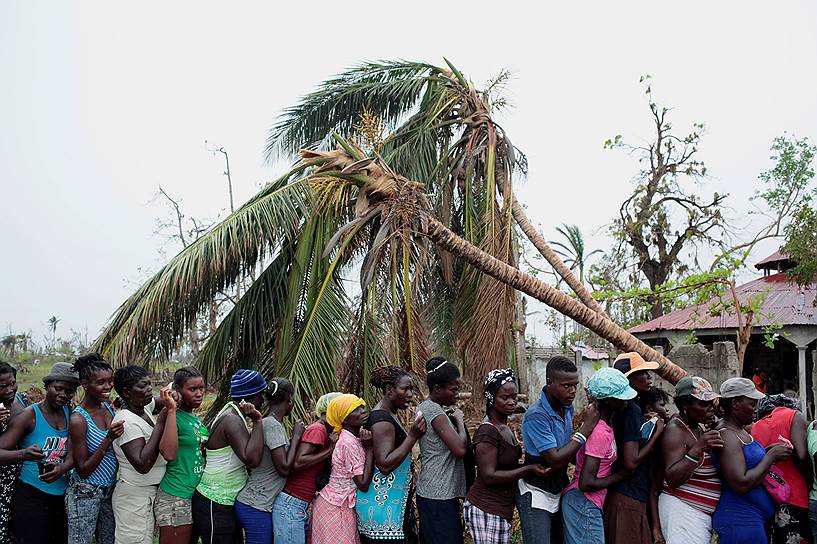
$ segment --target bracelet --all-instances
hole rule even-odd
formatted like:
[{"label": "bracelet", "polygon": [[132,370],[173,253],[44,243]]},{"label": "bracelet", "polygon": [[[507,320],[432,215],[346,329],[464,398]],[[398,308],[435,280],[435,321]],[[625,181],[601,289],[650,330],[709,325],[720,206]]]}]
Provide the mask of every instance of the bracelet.
[{"label": "bracelet", "polygon": [[587,439],[584,435],[578,432],[575,432],[572,436],[571,438],[576,441],[581,445],[585,444]]},{"label": "bracelet", "polygon": [[700,459],[695,457],[688,454],[684,454],[684,458],[689,461],[695,464],[700,464]]}]

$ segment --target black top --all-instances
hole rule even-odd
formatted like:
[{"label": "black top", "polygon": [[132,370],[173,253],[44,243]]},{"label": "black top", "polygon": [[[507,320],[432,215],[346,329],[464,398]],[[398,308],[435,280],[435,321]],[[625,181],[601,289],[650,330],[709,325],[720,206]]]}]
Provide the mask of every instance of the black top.
[{"label": "black top", "polygon": [[[644,446],[642,442],[641,429],[643,422],[642,412],[635,399],[629,401],[627,408],[623,411],[614,413],[612,419],[612,426],[614,431],[617,448],[617,460],[614,466],[614,473],[623,461],[623,449],[626,442],[637,442],[640,448]],[[639,465],[631,477],[620,482],[613,490],[636,500],[646,503],[649,491],[649,458]]]},{"label": "black top", "polygon": [[390,423],[393,425],[395,434],[395,448],[399,447],[407,438],[407,434],[403,428],[395,419],[391,413],[385,410],[379,409],[375,409],[369,413],[367,426],[370,430],[376,423],[385,421]]}]

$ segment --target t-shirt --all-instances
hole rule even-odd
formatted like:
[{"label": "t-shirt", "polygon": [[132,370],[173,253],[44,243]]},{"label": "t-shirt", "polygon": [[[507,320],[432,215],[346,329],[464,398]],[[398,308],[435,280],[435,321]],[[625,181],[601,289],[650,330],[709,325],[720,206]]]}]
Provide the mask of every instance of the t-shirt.
[{"label": "t-shirt", "polygon": [[[143,486],[158,485],[164,476],[166,468],[166,462],[160,453],[155,463],[147,474],[141,474],[134,469],[122,450],[123,445],[140,438],[148,442],[154,429],[145,419],[126,408],[118,410],[112,422],[124,421],[124,428],[122,436],[114,440],[113,446],[119,465],[119,478],[134,486]],[[144,413],[155,425],[156,420],[147,406]]]},{"label": "t-shirt", "polygon": [[[513,515],[517,486],[516,482],[490,485],[485,483],[478,472],[474,483],[468,492],[467,500],[482,511],[499,516],[511,522]],[[493,424],[484,421],[478,428],[472,440],[474,446],[483,443],[488,444],[497,450],[497,470],[512,470],[519,467],[519,463],[522,453],[522,447],[517,443],[510,443]]]},{"label": "t-shirt", "polygon": [[[613,464],[617,456],[615,435],[609,424],[603,420],[599,420],[591,435],[577,453],[576,462],[576,469],[571,483],[565,490],[577,489],[580,476],[585,460],[587,456],[598,458],[600,462],[597,474],[597,479],[604,478],[612,474]],[[591,492],[583,492],[586,498],[599,508],[603,510],[604,503],[608,489],[602,489]]]},{"label": "t-shirt", "polygon": [[[314,499],[317,487],[317,477],[323,468],[325,462],[319,462],[291,474],[284,487],[283,491],[291,496],[310,503]],[[328,442],[328,432],[325,425],[319,421],[308,426],[305,430],[301,438],[301,443],[307,443],[315,445],[322,449],[326,447]]]},{"label": "t-shirt", "polygon": [[160,484],[160,488],[170,495],[181,498],[192,498],[196,487],[199,483],[204,467],[204,458],[202,452],[202,446],[209,435],[208,430],[195,414],[182,410],[177,410],[176,415],[178,438],[178,446],[176,458],[167,463],[165,474]]},{"label": "t-shirt", "polygon": [[456,430],[446,413],[441,405],[427,398],[417,408],[422,413],[427,425],[427,430],[419,440],[421,467],[417,485],[417,495],[424,498],[442,500],[464,497],[466,490],[466,481],[463,460],[455,457],[434,429],[432,423],[437,417],[443,417],[444,424],[451,426],[452,430]]},{"label": "t-shirt", "polygon": [[[637,442],[640,449],[648,442],[642,438],[643,414],[635,399],[628,402],[627,408],[620,412],[615,412],[612,417],[612,427],[615,433],[615,438],[619,448],[618,457],[619,465],[623,460],[623,448],[626,442]],[[614,487],[614,491],[646,504],[649,493],[649,460],[645,460],[636,469],[631,477],[624,480]]]},{"label": "t-shirt", "polygon": [[281,447],[288,448],[289,438],[282,424],[274,417],[268,415],[263,421],[265,447],[263,451],[261,463],[258,467],[251,469],[247,483],[237,496],[236,500],[250,507],[270,513],[275,499],[286,483],[286,478],[277,473],[273,460],[271,451]]},{"label": "t-shirt", "polygon": [[[545,464],[539,454],[550,449],[558,449],[563,447],[571,438],[573,431],[573,423],[574,409],[572,405],[564,408],[564,417],[560,416],[551,405],[544,389],[539,400],[530,407],[523,417],[522,434],[525,451],[526,464],[535,463]],[[568,483],[567,472],[567,466],[557,470],[553,470],[545,477],[528,476],[524,479],[526,483],[554,495],[554,501]]]}]

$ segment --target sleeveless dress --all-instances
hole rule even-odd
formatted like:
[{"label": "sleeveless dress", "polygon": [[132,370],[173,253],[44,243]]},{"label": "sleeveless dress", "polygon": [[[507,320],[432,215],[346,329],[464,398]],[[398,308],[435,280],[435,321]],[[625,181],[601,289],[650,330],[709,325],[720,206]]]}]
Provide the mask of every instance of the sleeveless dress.
[{"label": "sleeveless dress", "polygon": [[[719,537],[719,544],[768,544],[765,532],[765,523],[774,516],[775,504],[761,483],[747,493],[741,494],[731,488],[724,478],[722,485],[720,500],[713,516],[713,526]],[[737,436],[743,445],[742,450],[747,471],[751,469],[761,462],[766,452],[764,447],[758,442],[753,439],[747,443]],[[712,452],[716,468],[720,469],[720,463],[716,452]]]}]

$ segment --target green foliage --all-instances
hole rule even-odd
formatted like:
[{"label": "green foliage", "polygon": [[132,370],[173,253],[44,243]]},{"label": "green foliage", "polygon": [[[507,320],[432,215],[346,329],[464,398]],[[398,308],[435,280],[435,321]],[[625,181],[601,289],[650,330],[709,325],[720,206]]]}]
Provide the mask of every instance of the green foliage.
[{"label": "green foliage", "polygon": [[790,259],[796,262],[796,266],[789,271],[790,276],[800,285],[808,285],[817,281],[817,209],[810,206],[803,206],[794,216],[793,221],[785,228],[785,241],[783,250]]}]

